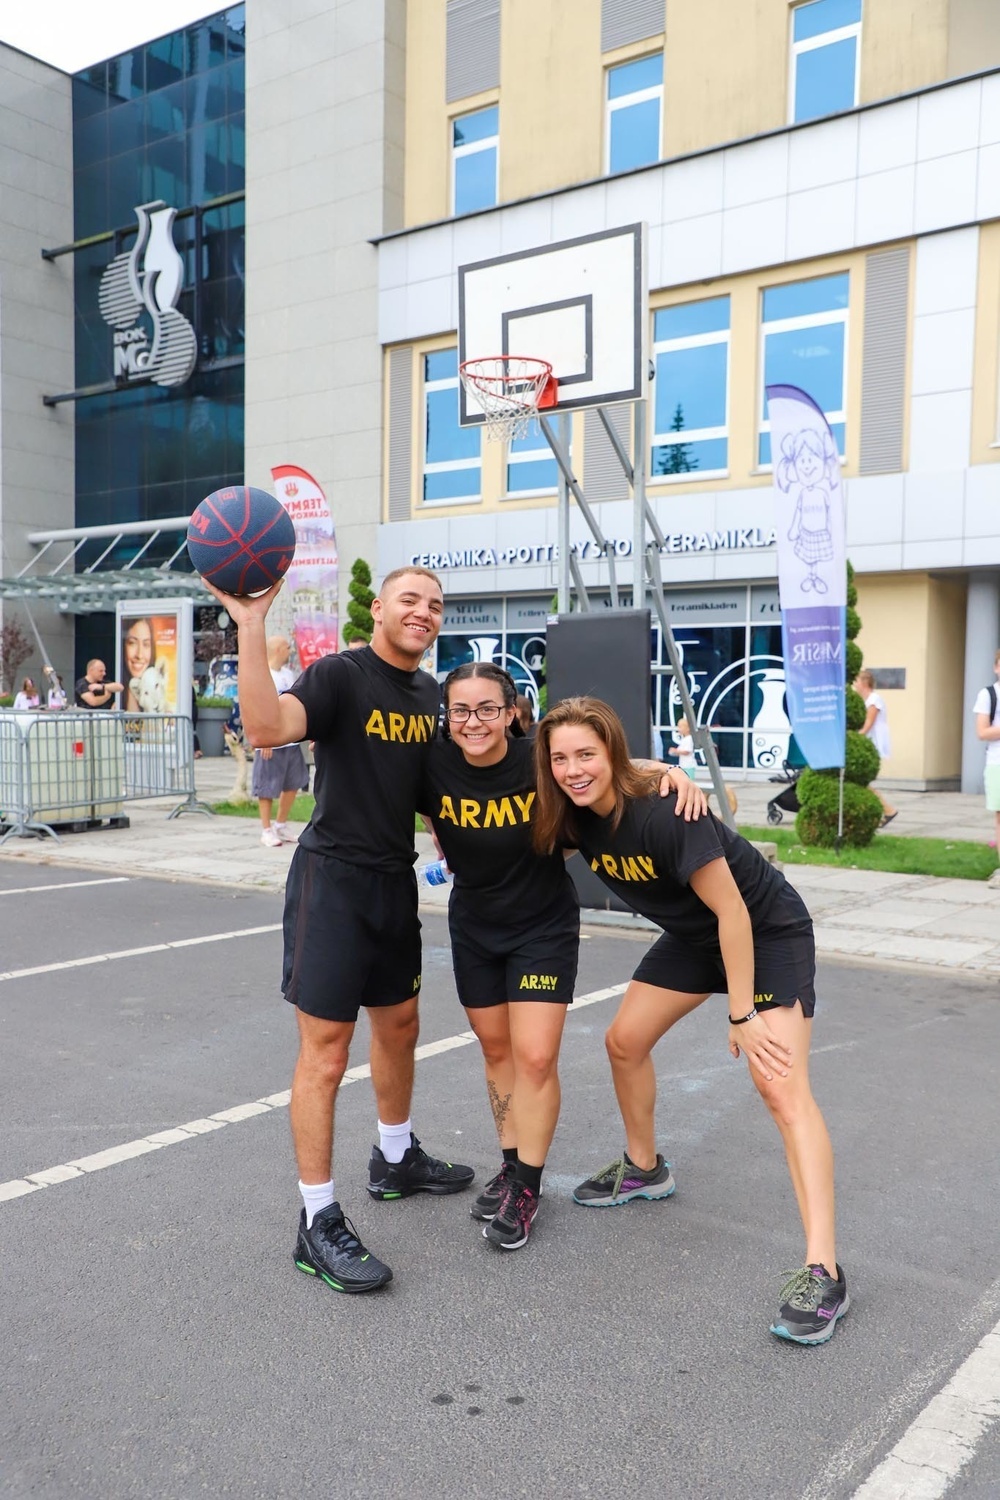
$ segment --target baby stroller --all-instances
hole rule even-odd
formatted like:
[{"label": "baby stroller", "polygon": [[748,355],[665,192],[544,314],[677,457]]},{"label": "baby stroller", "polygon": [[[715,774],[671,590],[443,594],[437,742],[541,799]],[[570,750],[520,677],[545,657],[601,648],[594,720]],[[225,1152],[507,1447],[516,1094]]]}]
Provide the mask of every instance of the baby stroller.
[{"label": "baby stroller", "polygon": [[771,782],[779,782],[783,784],[784,789],[773,797],[767,804],[767,821],[769,825],[776,825],[782,822],[784,812],[797,813],[800,807],[797,791],[797,782],[804,767],[793,767],[786,759],[783,763],[783,774],[770,778]]}]

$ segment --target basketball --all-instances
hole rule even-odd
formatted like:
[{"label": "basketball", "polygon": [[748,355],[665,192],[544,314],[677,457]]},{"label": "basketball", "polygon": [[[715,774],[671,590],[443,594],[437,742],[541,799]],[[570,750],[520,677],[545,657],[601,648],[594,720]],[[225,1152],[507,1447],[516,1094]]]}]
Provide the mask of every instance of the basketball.
[{"label": "basketball", "polygon": [[295,530],[289,514],[273,495],[259,488],[239,486],[213,492],[201,501],[191,516],[187,533],[187,549],[194,569],[207,581],[226,593],[241,596],[262,592],[280,580],[292,562],[295,548]]}]

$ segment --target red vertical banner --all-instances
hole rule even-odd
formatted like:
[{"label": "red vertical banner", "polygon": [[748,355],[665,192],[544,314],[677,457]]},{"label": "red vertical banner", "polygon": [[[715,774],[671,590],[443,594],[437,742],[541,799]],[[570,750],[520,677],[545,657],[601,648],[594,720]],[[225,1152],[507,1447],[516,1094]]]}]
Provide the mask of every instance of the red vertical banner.
[{"label": "red vertical banner", "polygon": [[299,663],[303,669],[319,658],[338,651],[338,555],[333,521],[324,491],[313,477],[297,466],[281,465],[271,470],[276,497],[290,514],[296,533],[295,557],[285,576],[285,590],[291,613],[292,627]]}]

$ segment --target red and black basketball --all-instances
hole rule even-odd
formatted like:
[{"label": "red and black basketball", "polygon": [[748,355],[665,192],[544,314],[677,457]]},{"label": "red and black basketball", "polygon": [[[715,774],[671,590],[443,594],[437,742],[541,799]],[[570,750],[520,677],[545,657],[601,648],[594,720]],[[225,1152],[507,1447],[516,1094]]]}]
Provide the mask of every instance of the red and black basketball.
[{"label": "red and black basketball", "polygon": [[193,567],[205,579],[224,592],[239,596],[262,592],[274,584],[285,574],[293,559],[295,547],[294,527],[288,512],[273,495],[261,489],[247,486],[238,486],[213,492],[200,502],[191,517],[187,533],[187,548]]}]

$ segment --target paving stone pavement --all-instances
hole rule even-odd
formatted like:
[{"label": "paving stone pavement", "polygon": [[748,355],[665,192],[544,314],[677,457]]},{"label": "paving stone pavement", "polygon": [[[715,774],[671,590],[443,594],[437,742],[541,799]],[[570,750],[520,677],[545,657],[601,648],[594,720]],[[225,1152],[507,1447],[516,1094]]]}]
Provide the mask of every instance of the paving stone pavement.
[{"label": "paving stone pavement", "polygon": [[[784,871],[802,895],[815,921],[818,953],[952,968],[1000,977],[1000,884],[817,866],[797,866]],[[273,849],[261,846],[257,819],[188,814],[167,820],[176,799],[130,804],[130,827],[61,835],[60,840],[11,838],[0,847],[0,859],[30,864],[111,869],[115,872],[209,881],[281,892],[294,845]],[[899,813],[892,833],[987,841],[992,825],[981,798],[958,793],[892,792]],[[232,789],[236,769],[228,757],[197,762],[198,793],[207,803],[225,799]],[[779,789],[764,782],[735,784],[739,805],[738,821],[744,826],[764,826],[767,800]],[[600,913],[587,920],[643,931],[648,924],[626,914]],[[422,890],[421,901],[431,908],[447,904],[448,888]],[[417,837],[419,861],[437,858],[429,837]]]}]

